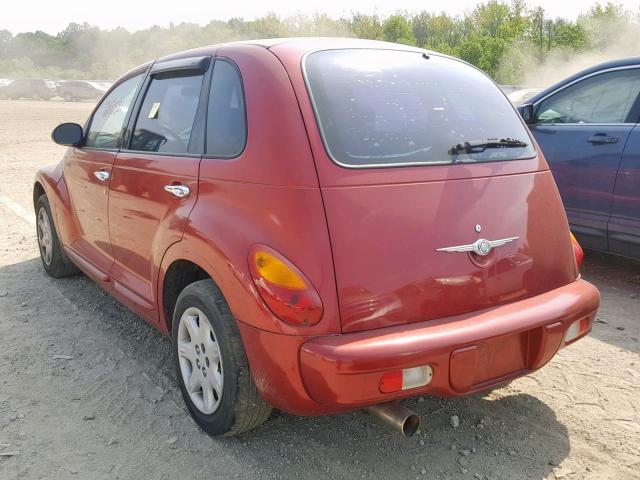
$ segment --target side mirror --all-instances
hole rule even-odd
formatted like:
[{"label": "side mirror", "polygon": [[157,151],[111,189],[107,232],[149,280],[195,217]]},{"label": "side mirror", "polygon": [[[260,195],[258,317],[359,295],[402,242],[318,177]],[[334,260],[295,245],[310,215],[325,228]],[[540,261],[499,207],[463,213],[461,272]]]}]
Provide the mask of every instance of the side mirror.
[{"label": "side mirror", "polygon": [[531,124],[535,123],[534,112],[533,104],[527,103],[516,108],[524,120],[526,124]]},{"label": "side mirror", "polygon": [[53,131],[51,135],[52,140],[59,145],[68,146],[79,146],[83,140],[83,131],[81,126],[75,123],[64,123],[57,126]]}]

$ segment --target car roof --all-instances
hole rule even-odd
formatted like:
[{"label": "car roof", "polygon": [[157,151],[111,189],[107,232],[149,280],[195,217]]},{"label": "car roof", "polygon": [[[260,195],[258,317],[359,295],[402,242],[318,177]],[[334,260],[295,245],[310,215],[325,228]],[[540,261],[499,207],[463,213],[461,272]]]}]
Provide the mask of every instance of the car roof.
[{"label": "car roof", "polygon": [[423,52],[426,50],[411,46],[375,40],[362,39],[342,37],[291,37],[289,38],[278,38],[246,40],[230,42],[201,47],[160,57],[155,61],[160,62],[191,57],[213,55],[218,48],[229,45],[240,46],[244,45],[251,46],[257,46],[270,49],[276,46],[280,46],[284,45],[292,47],[302,55],[307,52],[326,48],[371,48],[401,50],[412,50]]},{"label": "car roof", "polygon": [[408,48],[419,50],[415,47],[394,43],[382,41],[347,37],[291,37],[287,38],[279,38],[239,41],[240,42],[231,42],[231,44],[249,44],[262,46],[266,48],[271,48],[277,45],[287,44],[293,46],[300,46],[305,48],[309,51],[339,45],[343,48],[382,48],[403,50]]},{"label": "car roof", "polygon": [[581,78],[591,74],[611,69],[633,66],[640,66],[640,57],[628,57],[597,64],[572,75],[544,89],[540,92],[530,98],[527,103],[535,103],[549,94]]},{"label": "car roof", "polygon": [[[405,51],[411,51],[436,55],[446,58],[453,58],[448,55],[412,46],[383,41],[345,37],[288,37],[286,38],[276,38],[244,40],[210,45],[174,53],[147,62],[129,70],[116,79],[112,88],[129,78],[141,73],[156,63],[202,56],[213,56],[217,49],[226,46],[256,46],[268,49],[276,47],[285,47],[301,57],[312,51],[327,49],[365,48]],[[467,63],[462,60],[454,58],[460,62]]]}]

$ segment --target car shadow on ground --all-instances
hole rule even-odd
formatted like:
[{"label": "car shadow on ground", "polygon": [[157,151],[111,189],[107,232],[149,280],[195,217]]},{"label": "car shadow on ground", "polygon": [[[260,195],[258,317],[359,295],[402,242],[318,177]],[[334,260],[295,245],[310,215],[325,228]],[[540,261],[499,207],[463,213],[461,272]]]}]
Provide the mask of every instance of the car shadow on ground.
[{"label": "car shadow on ground", "polygon": [[[133,444],[145,444],[144,454],[158,459],[153,468],[162,471],[162,462],[176,462],[186,472],[183,478],[191,478],[196,472],[223,473],[240,478],[435,478],[544,479],[569,455],[570,445],[566,428],[557,419],[553,410],[537,398],[509,386],[487,394],[455,399],[424,398],[407,400],[405,404],[422,416],[423,426],[413,438],[405,438],[362,411],[308,419],[275,411],[269,421],[254,431],[235,438],[208,438],[191,420],[182,402],[170,359],[170,341],[119,304],[83,275],[57,280],[45,276],[38,258],[0,268],[0,292],[7,292],[0,302],[7,326],[14,326],[12,342],[19,342],[21,334],[42,338],[41,343],[76,357],[117,361],[116,366],[106,373],[96,369],[96,363],[82,362],[48,381],[69,383],[65,388],[58,386],[53,390],[75,397],[96,416],[92,428],[105,438],[93,448],[96,455],[113,456],[107,441],[113,434],[124,448],[133,448]],[[130,458],[116,469],[121,478],[132,478],[140,466],[130,453]],[[118,403],[91,398],[100,391],[91,385],[98,381]],[[42,359],[40,350],[25,350],[32,368]],[[451,416],[457,416],[461,423],[455,429],[451,422]]]}]

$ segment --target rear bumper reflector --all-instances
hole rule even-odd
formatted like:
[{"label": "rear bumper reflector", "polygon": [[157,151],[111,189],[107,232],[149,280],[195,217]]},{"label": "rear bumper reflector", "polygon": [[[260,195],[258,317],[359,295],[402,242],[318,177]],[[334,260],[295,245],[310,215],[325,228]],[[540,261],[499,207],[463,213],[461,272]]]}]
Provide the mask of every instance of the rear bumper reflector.
[{"label": "rear bumper reflector", "polygon": [[582,336],[588,332],[590,327],[590,322],[588,316],[579,320],[574,321],[569,327],[566,331],[565,336],[565,343],[570,342]]},{"label": "rear bumper reflector", "polygon": [[431,367],[427,365],[388,372],[383,375],[380,380],[379,387],[380,391],[384,393],[388,393],[411,389],[426,385],[430,383],[433,376],[433,371]]}]

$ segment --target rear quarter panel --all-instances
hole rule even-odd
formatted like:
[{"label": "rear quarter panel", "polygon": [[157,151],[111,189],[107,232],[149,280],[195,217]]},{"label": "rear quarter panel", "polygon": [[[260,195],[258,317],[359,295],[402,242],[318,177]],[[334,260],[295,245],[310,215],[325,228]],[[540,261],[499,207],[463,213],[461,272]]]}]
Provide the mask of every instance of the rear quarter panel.
[{"label": "rear quarter panel", "polygon": [[216,56],[230,58],[240,69],[244,83],[248,128],[248,139],[244,152],[234,159],[202,158],[198,199],[186,228],[183,241],[173,247],[163,262],[163,270],[167,268],[172,257],[197,258],[220,287],[235,317],[240,321],[264,330],[295,334],[301,330],[277,320],[262,301],[253,284],[248,266],[248,251],[254,245],[260,243],[275,249],[295,264],[307,277],[319,293],[323,303],[324,315],[318,325],[303,328],[306,335],[340,332],[332,258],[322,199],[306,132],[294,92],[286,72],[276,57],[264,48],[250,45],[231,45],[220,47]]}]

